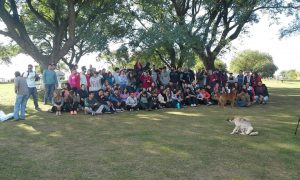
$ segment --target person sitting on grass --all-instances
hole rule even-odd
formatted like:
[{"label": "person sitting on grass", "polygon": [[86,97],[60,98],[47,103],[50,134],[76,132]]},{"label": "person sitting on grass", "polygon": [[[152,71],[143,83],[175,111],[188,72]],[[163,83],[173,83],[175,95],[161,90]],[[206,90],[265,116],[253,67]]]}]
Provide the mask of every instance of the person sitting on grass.
[{"label": "person sitting on grass", "polygon": [[85,104],[84,102],[85,108],[84,107],[85,114],[90,114],[95,115],[95,111],[97,107],[97,102],[95,98],[94,97],[94,93],[92,92],[90,92],[88,96],[89,97],[85,99]]},{"label": "person sitting on grass", "polygon": [[242,89],[239,94],[238,94],[236,99],[236,103],[238,107],[247,107],[251,105],[250,97],[249,94],[248,94],[246,89]]},{"label": "person sitting on grass", "polygon": [[97,104],[98,102],[97,107],[96,114],[101,114],[107,112],[107,113],[111,113],[111,109],[109,105],[107,105],[111,103],[108,101],[108,97],[106,96],[105,95],[104,91],[101,89],[100,88],[97,99]]},{"label": "person sitting on grass", "polygon": [[88,90],[87,92],[86,87],[83,83],[81,86],[81,89],[78,90],[78,94],[80,98],[80,106],[83,107],[84,107],[84,101],[88,96]]},{"label": "person sitting on grass", "polygon": [[190,105],[191,107],[195,107],[197,106],[196,103],[197,100],[196,95],[189,87],[186,87],[184,91],[184,102],[186,105]]},{"label": "person sitting on grass", "polygon": [[153,90],[155,91],[152,91],[151,98],[152,107],[150,108],[155,109],[161,109],[160,103],[159,103],[157,90]]},{"label": "person sitting on grass", "polygon": [[116,110],[113,104],[110,100],[109,98],[110,96],[110,90],[109,92],[108,90],[104,92],[104,95],[103,100],[106,101],[107,106],[109,107],[109,111],[105,111],[105,112],[110,113],[116,113]]},{"label": "person sitting on grass", "polygon": [[203,88],[199,88],[197,91],[197,99],[199,103],[200,104],[209,105],[213,104],[210,102],[210,97],[211,97],[210,93],[206,91],[207,90]]},{"label": "person sitting on grass", "polygon": [[139,108],[145,110],[151,111],[152,110],[151,95],[145,90],[147,89],[143,89],[139,96],[138,95]]},{"label": "person sitting on grass", "polygon": [[126,102],[127,98],[131,95],[130,94],[127,88],[124,88],[120,94],[120,97],[122,102]]},{"label": "person sitting on grass", "polygon": [[172,106],[172,98],[171,93],[169,88],[167,88],[160,92],[159,96],[158,94],[158,99],[161,107],[166,108],[171,108]]},{"label": "person sitting on grass", "polygon": [[137,98],[134,93],[135,92],[131,92],[129,97],[127,97],[126,102],[126,110],[132,111],[135,110],[139,110],[138,106],[138,102]]},{"label": "person sitting on grass", "polygon": [[265,84],[262,84],[262,82],[258,82],[258,84],[255,89],[255,98],[256,102],[260,104],[264,104],[268,103],[269,97],[268,89],[267,88]]},{"label": "person sitting on grass", "polygon": [[179,88],[177,91],[176,89],[176,92],[172,94],[172,106],[173,108],[177,108],[179,109],[183,107],[183,105],[182,100],[183,102],[181,95],[182,97],[182,92]]},{"label": "person sitting on grass", "polygon": [[59,90],[55,90],[53,93],[52,104],[53,105],[52,108],[52,112],[55,112],[57,116],[58,114],[60,117],[62,109],[62,108],[64,104],[64,99],[61,95],[60,91]]},{"label": "person sitting on grass", "polygon": [[113,93],[109,96],[109,100],[111,101],[113,105],[116,110],[117,111],[121,112],[124,111],[125,102],[120,98],[119,91],[118,89],[115,89]]}]

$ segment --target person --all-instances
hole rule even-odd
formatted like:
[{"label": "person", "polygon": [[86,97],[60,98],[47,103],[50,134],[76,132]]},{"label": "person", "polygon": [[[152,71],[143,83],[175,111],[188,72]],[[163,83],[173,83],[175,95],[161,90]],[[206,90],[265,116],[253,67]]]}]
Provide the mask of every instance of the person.
[{"label": "person", "polygon": [[239,94],[237,95],[236,99],[236,103],[238,107],[247,107],[251,105],[250,97],[246,89],[243,88]]},{"label": "person", "polygon": [[138,97],[139,107],[139,108],[143,110],[147,110],[150,111],[152,110],[151,97],[151,96],[144,88]]},{"label": "person", "polygon": [[244,75],[243,85],[244,85],[248,82],[250,86],[252,86],[254,82],[253,76],[250,74],[250,71],[247,71],[245,77]]},{"label": "person", "polygon": [[92,114],[93,116],[97,113],[95,113],[97,102],[95,98],[94,97],[94,93],[92,92],[90,92],[88,96],[89,97],[85,99],[85,104],[84,102],[85,108],[84,107],[85,114]]},{"label": "person", "polygon": [[29,92],[27,82],[25,78],[23,77],[21,77],[21,75],[19,71],[16,71],[15,74],[14,84],[15,86],[16,99],[14,109],[14,118],[16,121],[21,120],[25,120],[25,114],[27,102],[29,94]]},{"label": "person", "polygon": [[137,98],[132,91],[126,100],[126,110],[132,111],[135,110],[139,110],[138,106],[138,102]]},{"label": "person", "polygon": [[142,83],[142,87],[146,89],[151,86],[152,82],[152,78],[151,77],[147,71],[144,71],[142,75],[140,76],[140,80]]},{"label": "person", "polygon": [[183,107],[181,94],[181,90],[179,89],[177,90],[176,91],[176,92],[172,94],[172,107],[175,108],[179,109]]},{"label": "person", "polygon": [[61,71],[61,70],[60,66],[58,66],[55,64],[53,64],[53,68],[56,74],[57,78],[58,86],[55,88],[61,89],[62,87],[61,88],[62,82],[63,81],[65,77],[65,73]]},{"label": "person", "polygon": [[197,106],[196,103],[197,100],[196,95],[189,87],[186,87],[184,90],[184,102],[186,105],[190,105],[191,107],[195,107]]},{"label": "person", "polygon": [[87,89],[83,83],[81,86],[81,89],[78,90],[78,94],[80,98],[80,106],[83,107],[84,107],[84,100],[88,97],[88,93]]},{"label": "person", "polygon": [[242,70],[240,70],[238,75],[237,75],[235,83],[236,81],[240,87],[241,86],[242,86],[244,82],[244,75]]},{"label": "person", "polygon": [[112,94],[111,92],[111,96],[110,94],[109,99],[112,103],[114,107],[118,112],[122,112],[124,110],[125,102],[123,101],[122,100],[119,94],[119,90],[117,89],[116,88]]},{"label": "person", "polygon": [[172,106],[172,100],[171,93],[169,88],[165,88],[164,90],[160,91],[160,94],[158,96],[158,100],[160,104],[161,107],[166,108],[171,108]]},{"label": "person", "polygon": [[94,93],[94,95],[97,99],[98,95],[98,93],[102,86],[101,87],[101,83],[102,75],[99,75],[98,72],[93,72],[93,74],[91,78],[90,79],[90,85],[91,85],[89,89],[89,91]]},{"label": "person", "polygon": [[158,94],[157,90],[153,90],[155,91],[152,91],[151,97],[151,101],[152,107],[150,108],[155,109],[161,109],[162,107],[160,105],[158,98]]},{"label": "person", "polygon": [[32,97],[34,102],[35,110],[40,111],[41,111],[38,104],[38,95],[36,85],[36,81],[38,81],[39,77],[33,70],[33,65],[29,64],[28,66],[28,70],[22,74],[22,77],[26,78],[27,84],[28,85],[29,97],[28,97],[29,99],[31,95]]},{"label": "person", "polygon": [[[87,86],[87,79],[86,72],[87,70],[85,66],[82,66],[81,69],[82,70],[80,74],[80,86],[83,84],[83,86],[84,84],[86,88]],[[82,87],[78,88],[80,89]]]},{"label": "person", "polygon": [[120,73],[118,77],[119,79],[118,80],[121,90],[122,90],[126,87],[128,79],[127,81],[127,77],[124,70],[123,70],[121,71],[120,72]]},{"label": "person", "polygon": [[60,116],[61,114],[62,108],[64,104],[64,99],[61,95],[60,91],[59,90],[55,90],[53,93],[52,102],[52,106],[53,104],[51,111],[57,113],[55,114]]},{"label": "person", "polygon": [[213,103],[210,101],[211,96],[209,92],[204,88],[200,88],[198,89],[197,90],[197,99],[199,104],[210,105]]},{"label": "person", "polygon": [[43,72],[43,82],[45,87],[44,102],[45,105],[49,102],[47,101],[51,102],[52,100],[54,90],[58,87],[58,82],[56,74],[54,70],[55,66],[54,64],[49,64],[48,67],[48,69],[45,69]]},{"label": "person", "polygon": [[233,73],[229,73],[228,81],[227,81],[229,85],[229,87],[232,87],[236,81],[236,79],[233,75]]},{"label": "person", "polygon": [[1,109],[0,111],[0,122],[2,122],[12,119],[14,117],[14,113],[5,114]]},{"label": "person", "polygon": [[258,82],[258,84],[255,89],[255,99],[257,103],[264,104],[268,103],[269,99],[269,95],[268,90],[265,84],[262,84],[262,82]]},{"label": "person", "polygon": [[170,74],[167,70],[165,66],[164,66],[160,75],[160,81],[164,87],[165,86],[168,85],[168,84],[170,80]]},{"label": "person", "polygon": [[75,92],[80,89],[80,85],[81,77],[79,73],[78,73],[76,69],[72,69],[71,75],[69,77],[68,81],[70,85],[72,90]]}]

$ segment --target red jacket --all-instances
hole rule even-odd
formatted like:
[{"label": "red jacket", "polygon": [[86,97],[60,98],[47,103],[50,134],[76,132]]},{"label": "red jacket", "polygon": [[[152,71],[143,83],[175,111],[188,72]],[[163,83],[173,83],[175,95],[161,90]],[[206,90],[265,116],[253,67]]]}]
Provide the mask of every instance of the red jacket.
[{"label": "red jacket", "polygon": [[151,76],[147,75],[149,76],[146,76],[142,74],[140,77],[140,79],[142,82],[142,87],[146,89],[149,87],[151,87],[152,81],[152,80]]}]

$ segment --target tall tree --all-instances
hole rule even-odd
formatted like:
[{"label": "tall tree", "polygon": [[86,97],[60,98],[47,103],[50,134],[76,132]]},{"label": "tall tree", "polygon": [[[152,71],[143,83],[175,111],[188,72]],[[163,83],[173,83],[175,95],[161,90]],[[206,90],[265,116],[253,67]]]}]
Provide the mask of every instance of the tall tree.
[{"label": "tall tree", "polygon": [[107,12],[116,7],[117,10],[118,0],[111,1],[101,0],[96,1],[96,0],[87,1],[83,0],[69,0],[65,1],[59,0],[28,0],[24,1],[8,0],[0,0],[0,20],[6,25],[5,29],[0,30],[0,34],[9,37],[13,40],[23,49],[25,53],[31,56],[45,69],[49,63],[57,63],[59,60],[64,59],[70,64],[74,61],[78,61],[83,54],[95,51],[99,47],[96,41],[102,35],[99,35],[102,23],[96,24],[102,17],[108,21],[113,19],[108,17],[115,14]]},{"label": "tall tree", "polygon": [[[166,32],[163,37],[156,40],[157,41],[163,41],[172,46],[173,48],[175,43],[182,49],[192,49],[202,60],[207,70],[208,69],[215,69],[214,62],[218,55],[222,54],[226,48],[230,47],[230,43],[237,38],[238,38],[241,33],[245,32],[250,25],[259,21],[258,12],[265,11],[276,13],[280,13],[286,10],[295,10],[294,7],[300,2],[288,3],[283,0],[171,0],[167,1],[157,0],[137,0],[131,2],[136,4],[136,6],[130,6],[136,11],[140,11],[139,16],[135,13],[138,22],[143,25],[138,28],[145,31],[152,30],[148,27],[156,27],[157,24],[161,30],[156,33]],[[162,24],[171,24],[167,28],[163,28]]]},{"label": "tall tree", "polygon": [[253,71],[260,72],[263,78],[264,77],[272,77],[274,73],[278,70],[277,66],[274,64],[272,56],[266,53],[250,50],[246,50],[237,54],[237,56],[231,61],[230,66],[230,70],[237,73],[241,70],[246,71]]}]

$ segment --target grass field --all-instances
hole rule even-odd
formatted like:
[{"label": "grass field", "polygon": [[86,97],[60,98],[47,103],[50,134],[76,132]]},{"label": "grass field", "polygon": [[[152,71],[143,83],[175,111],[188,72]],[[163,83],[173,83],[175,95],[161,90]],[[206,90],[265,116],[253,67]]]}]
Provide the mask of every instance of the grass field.
[{"label": "grass field", "polygon": [[[228,108],[222,109],[215,106],[201,106],[196,108],[174,109],[161,110],[149,112],[127,112],[114,115],[105,115],[93,117],[81,114],[77,116],[64,114],[61,118],[46,112],[38,112],[34,111],[32,100],[28,103],[28,113],[26,121],[22,122],[11,121],[0,123],[0,179],[119,179],[300,179],[300,131],[297,137],[294,133],[300,111],[300,82],[286,82],[266,81],[272,98],[269,105],[257,105],[247,108]],[[260,135],[255,137],[234,135],[229,134],[234,127],[224,120],[231,115],[238,115],[245,116],[251,119],[255,129],[259,131]],[[13,85],[0,85],[0,109],[8,112],[12,110],[14,102]],[[42,110],[47,110],[50,106],[42,106]]]}]

